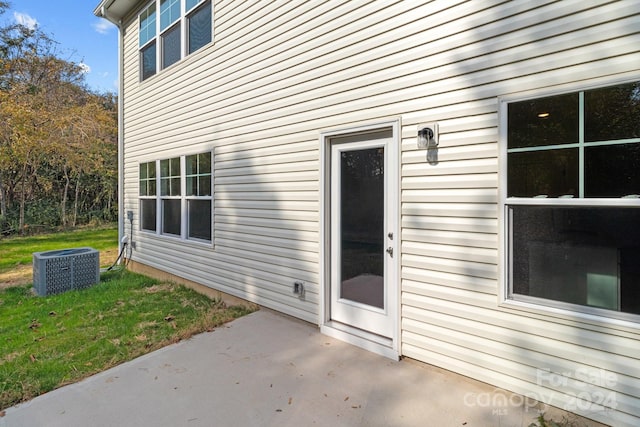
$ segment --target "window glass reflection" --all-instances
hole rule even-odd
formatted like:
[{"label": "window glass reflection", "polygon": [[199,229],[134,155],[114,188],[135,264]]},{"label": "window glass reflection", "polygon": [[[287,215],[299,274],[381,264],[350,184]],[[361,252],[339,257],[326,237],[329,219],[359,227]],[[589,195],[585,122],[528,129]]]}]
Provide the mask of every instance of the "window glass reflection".
[{"label": "window glass reflection", "polygon": [[621,197],[635,195],[640,195],[640,144],[636,143],[599,146],[585,148],[585,197]]},{"label": "window glass reflection", "polygon": [[188,207],[189,223],[188,237],[206,240],[211,240],[211,200],[188,200]]},{"label": "window glass reflection", "polygon": [[585,102],[585,141],[589,142],[596,141],[604,141],[621,139],[640,138],[640,82],[586,91],[584,96]]},{"label": "window glass reflection", "polygon": [[180,35],[180,25],[178,24],[162,35],[162,68],[165,68],[179,61],[181,56]]},{"label": "window glass reflection", "polygon": [[151,231],[156,231],[156,198],[152,199],[140,199],[141,211],[141,229]]},{"label": "window glass reflection", "polygon": [[579,193],[578,156],[578,149],[558,149],[515,153],[508,154],[508,197],[552,197],[569,196],[578,197]]},{"label": "window glass reflection", "polygon": [[195,12],[193,14],[189,19],[188,24],[189,26],[188,30],[189,34],[188,42],[189,44],[188,53],[192,53],[211,42],[212,34],[212,24],[211,3],[208,3]]},{"label": "window glass reflection", "polygon": [[368,149],[342,152],[341,157],[340,191],[341,257],[340,265],[341,273],[341,283],[340,294],[342,298],[384,309],[384,236],[384,149],[379,148]]},{"label": "window glass reflection", "polygon": [[532,206],[511,206],[512,229],[519,232],[513,233],[512,252],[512,293],[552,300],[625,312],[640,314],[640,228],[636,226],[640,221],[640,208],[581,208],[575,207],[567,208]]},{"label": "window glass reflection", "polygon": [[181,221],[181,201],[178,199],[166,199],[162,200],[163,210],[163,227],[162,232],[165,234],[169,234],[180,235],[181,233],[180,227]]},{"label": "window glass reflection", "polygon": [[144,80],[156,73],[156,44],[157,43],[153,42],[141,50],[142,72],[142,79]]},{"label": "window glass reflection", "polygon": [[578,93],[561,95],[512,103],[508,104],[508,148],[517,148],[574,143],[578,142]]}]

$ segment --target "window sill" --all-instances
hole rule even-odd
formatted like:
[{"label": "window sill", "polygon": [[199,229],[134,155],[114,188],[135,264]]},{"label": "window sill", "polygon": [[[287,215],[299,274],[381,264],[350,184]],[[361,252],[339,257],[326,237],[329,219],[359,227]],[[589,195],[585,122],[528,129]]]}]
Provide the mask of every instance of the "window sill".
[{"label": "window sill", "polygon": [[534,205],[569,206],[605,206],[640,206],[640,198],[572,198],[539,198],[511,197],[505,199],[504,205]]}]

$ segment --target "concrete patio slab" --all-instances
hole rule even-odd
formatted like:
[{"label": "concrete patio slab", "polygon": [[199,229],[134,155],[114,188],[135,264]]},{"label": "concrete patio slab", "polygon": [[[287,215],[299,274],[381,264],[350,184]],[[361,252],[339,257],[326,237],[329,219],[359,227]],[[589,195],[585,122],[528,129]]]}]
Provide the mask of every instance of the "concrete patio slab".
[{"label": "concrete patio slab", "polygon": [[[518,396],[456,374],[424,364],[405,360],[396,362],[320,334],[317,327],[264,309],[212,331],[165,348],[116,367],[75,384],[64,387],[7,410],[0,420],[0,427],[147,426],[466,426],[529,426],[542,406],[535,407]],[[497,393],[506,396],[507,405],[497,406],[488,403]],[[567,413],[548,406],[545,411],[559,421]],[[578,418],[578,425],[599,426]]]}]

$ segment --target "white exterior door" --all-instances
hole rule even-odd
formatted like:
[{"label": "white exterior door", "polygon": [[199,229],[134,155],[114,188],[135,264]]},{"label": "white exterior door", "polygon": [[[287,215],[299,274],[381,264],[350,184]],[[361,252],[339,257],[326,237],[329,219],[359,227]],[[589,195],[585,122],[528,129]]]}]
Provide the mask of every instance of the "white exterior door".
[{"label": "white exterior door", "polygon": [[395,180],[397,173],[396,149],[391,130],[366,133],[332,139],[330,146],[330,270],[329,311],[330,321],[382,337],[394,338],[397,298],[396,260],[397,224],[396,212],[397,198]]}]

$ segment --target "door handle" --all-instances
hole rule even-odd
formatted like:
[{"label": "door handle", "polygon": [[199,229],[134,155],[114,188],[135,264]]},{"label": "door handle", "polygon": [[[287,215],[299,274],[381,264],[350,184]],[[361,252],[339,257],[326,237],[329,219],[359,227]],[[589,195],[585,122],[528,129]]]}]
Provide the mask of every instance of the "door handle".
[{"label": "door handle", "polygon": [[393,246],[392,248],[391,246],[387,248],[386,251],[392,258],[393,256]]}]

